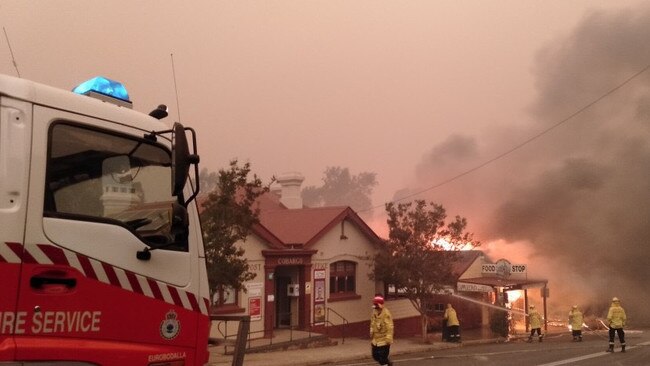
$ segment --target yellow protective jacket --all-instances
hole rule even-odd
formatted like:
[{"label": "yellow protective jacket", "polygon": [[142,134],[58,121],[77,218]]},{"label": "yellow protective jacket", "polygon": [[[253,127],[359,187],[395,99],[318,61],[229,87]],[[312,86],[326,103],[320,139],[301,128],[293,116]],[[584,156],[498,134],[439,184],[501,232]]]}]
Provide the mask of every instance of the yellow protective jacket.
[{"label": "yellow protective jacket", "polygon": [[626,314],[624,310],[618,302],[613,302],[609,309],[607,317],[608,325],[609,323],[610,328],[618,329],[623,328],[626,324]]},{"label": "yellow protective jacket", "polygon": [[455,309],[449,307],[445,309],[444,318],[448,322],[445,324],[449,327],[450,326],[459,326],[459,320],[456,313]]},{"label": "yellow protective jacket", "polygon": [[569,313],[569,323],[571,326],[572,330],[581,330],[584,322],[584,318],[582,312],[581,312],[577,309],[572,309]]},{"label": "yellow protective jacket", "polygon": [[533,329],[541,328],[542,322],[542,317],[535,309],[529,311],[529,318],[530,328]]},{"label": "yellow protective jacket", "polygon": [[370,336],[372,345],[381,346],[389,345],[393,343],[394,326],[392,316],[389,310],[385,308],[378,310],[373,310],[370,321]]}]

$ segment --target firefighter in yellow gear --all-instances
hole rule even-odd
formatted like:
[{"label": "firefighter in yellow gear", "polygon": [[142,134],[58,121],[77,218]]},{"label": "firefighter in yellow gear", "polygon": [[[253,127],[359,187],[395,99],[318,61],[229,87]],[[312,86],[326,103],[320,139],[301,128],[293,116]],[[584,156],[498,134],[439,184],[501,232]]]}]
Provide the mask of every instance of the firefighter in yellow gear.
[{"label": "firefighter in yellow gear", "polygon": [[543,321],[542,317],[539,313],[535,308],[535,305],[530,305],[528,314],[531,331],[530,336],[529,334],[528,342],[532,342],[533,337],[537,332],[539,342],[543,342],[542,341],[543,336],[541,332],[541,326]]},{"label": "firefighter in yellow gear", "polygon": [[569,325],[571,326],[573,341],[582,341],[582,327],[584,322],[584,318],[583,313],[579,310],[577,305],[574,305],[569,313]]},{"label": "firefighter in yellow gear", "polygon": [[372,358],[381,365],[392,365],[392,363],[389,359],[390,347],[393,342],[394,326],[392,316],[389,310],[384,307],[384,298],[378,294],[373,300],[373,309],[370,321],[370,333],[372,353]]},{"label": "firefighter in yellow gear", "polygon": [[455,310],[452,306],[452,304],[448,303],[443,316],[449,331],[449,342],[456,342],[456,343],[460,342],[460,338],[459,329],[460,325],[459,320],[457,314]]},{"label": "firefighter in yellow gear", "polygon": [[614,297],[610,306],[607,317],[607,321],[609,328],[609,346],[606,352],[614,352],[614,342],[615,336],[617,333],[621,346],[621,352],[625,352],[626,345],[625,340],[625,335],[624,328],[626,324],[626,314],[620,303],[620,300],[616,297]]}]

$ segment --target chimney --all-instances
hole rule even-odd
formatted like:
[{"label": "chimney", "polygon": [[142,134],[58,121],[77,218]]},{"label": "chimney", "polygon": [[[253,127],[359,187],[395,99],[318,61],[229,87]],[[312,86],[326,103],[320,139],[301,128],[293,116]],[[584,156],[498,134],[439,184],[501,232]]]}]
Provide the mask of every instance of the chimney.
[{"label": "chimney", "polygon": [[277,178],[277,182],[281,187],[280,202],[288,208],[291,209],[299,209],[303,208],[303,204],[301,194],[301,185],[305,178],[299,172],[287,172],[289,173],[284,173]]}]

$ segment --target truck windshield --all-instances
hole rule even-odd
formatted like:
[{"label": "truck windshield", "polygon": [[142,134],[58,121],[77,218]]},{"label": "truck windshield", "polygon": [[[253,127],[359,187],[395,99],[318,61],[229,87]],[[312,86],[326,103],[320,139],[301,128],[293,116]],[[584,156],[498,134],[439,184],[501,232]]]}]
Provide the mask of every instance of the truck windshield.
[{"label": "truck windshield", "polygon": [[170,244],[174,239],[169,235],[172,203],[179,200],[171,195],[171,152],[165,147],[144,139],[140,139],[65,122],[57,122],[50,129],[44,211],[46,216],[85,220],[117,223],[125,226],[151,244]]}]

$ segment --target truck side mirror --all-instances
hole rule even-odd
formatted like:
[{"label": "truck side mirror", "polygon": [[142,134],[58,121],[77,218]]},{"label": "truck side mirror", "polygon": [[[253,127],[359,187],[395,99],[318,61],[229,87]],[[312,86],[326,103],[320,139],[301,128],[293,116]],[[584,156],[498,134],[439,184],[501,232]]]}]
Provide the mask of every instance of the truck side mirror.
[{"label": "truck side mirror", "polygon": [[177,196],[182,192],[189,172],[189,163],[186,158],[189,156],[189,149],[183,126],[179,123],[175,123],[172,132],[172,195]]},{"label": "truck side mirror", "polygon": [[189,218],[187,210],[185,207],[177,203],[172,203],[172,213],[170,233],[174,241],[178,245],[188,246],[189,226]]},{"label": "truck side mirror", "polygon": [[190,154],[184,126],[177,122],[174,125],[172,132],[172,195],[177,196],[181,194],[185,185],[191,164],[198,164],[199,160],[199,156],[195,154]]}]

